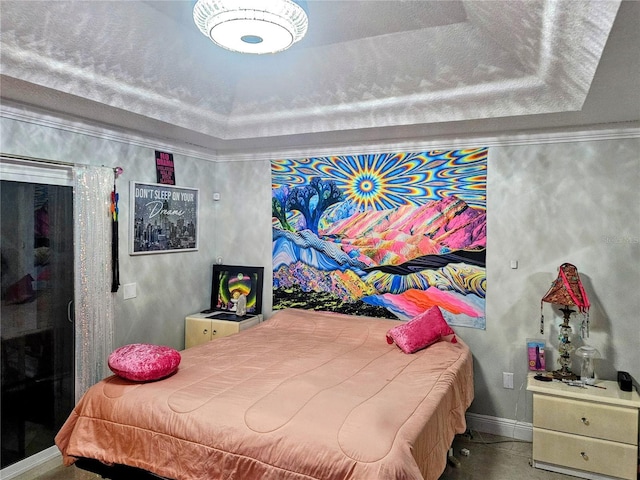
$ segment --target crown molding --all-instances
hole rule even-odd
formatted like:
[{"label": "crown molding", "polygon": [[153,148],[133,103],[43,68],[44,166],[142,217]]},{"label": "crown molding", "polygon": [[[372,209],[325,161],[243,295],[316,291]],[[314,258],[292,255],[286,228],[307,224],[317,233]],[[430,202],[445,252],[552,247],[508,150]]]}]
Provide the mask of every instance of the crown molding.
[{"label": "crown molding", "polygon": [[0,105],[0,116],[13,120],[78,134],[156,150],[166,150],[178,155],[182,155],[208,161],[216,161],[216,151],[193,146],[187,146],[165,139],[146,136],[130,131],[122,131],[111,127],[94,124],[73,117],[59,115],[43,110],[7,101],[3,99]]},{"label": "crown molding", "polygon": [[303,158],[311,156],[324,156],[368,154],[392,151],[420,151],[482,147],[497,147],[628,139],[633,138],[640,138],[640,121],[605,124],[540,131],[523,131],[507,133],[421,139],[417,138],[397,140],[388,139],[378,142],[326,145],[321,147],[315,146],[298,146],[290,148],[253,150],[244,152],[220,152],[204,148],[189,147],[164,139],[141,135],[135,132],[121,131],[110,127],[90,124],[82,120],[62,116],[17,104],[3,102],[0,106],[0,116],[14,120],[69,132],[147,148],[171,151],[172,153],[215,162],[258,161],[270,160],[278,158]]},{"label": "crown molding", "polygon": [[444,150],[483,147],[497,147],[579,142],[613,140],[640,138],[640,121],[613,124],[604,124],[573,128],[557,129],[546,131],[526,131],[509,133],[461,136],[456,138],[450,137],[423,139],[406,139],[395,141],[389,140],[346,145],[345,144],[317,147],[303,147],[299,146],[295,148],[246,152],[226,153],[216,161],[247,161],[270,160],[281,158],[300,158],[324,156],[370,154],[383,152]]}]

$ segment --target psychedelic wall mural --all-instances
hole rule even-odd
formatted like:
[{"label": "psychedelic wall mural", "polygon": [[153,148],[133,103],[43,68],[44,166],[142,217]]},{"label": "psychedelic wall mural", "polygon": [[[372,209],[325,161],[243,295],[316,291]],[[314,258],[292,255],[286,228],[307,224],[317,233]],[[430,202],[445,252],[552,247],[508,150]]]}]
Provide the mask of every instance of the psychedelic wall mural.
[{"label": "psychedelic wall mural", "polygon": [[461,150],[408,153],[390,153],[272,160],[273,275],[273,310],[292,307],[407,320],[435,305],[440,306],[447,321],[452,325],[485,329],[486,260],[486,195],[487,147]]}]

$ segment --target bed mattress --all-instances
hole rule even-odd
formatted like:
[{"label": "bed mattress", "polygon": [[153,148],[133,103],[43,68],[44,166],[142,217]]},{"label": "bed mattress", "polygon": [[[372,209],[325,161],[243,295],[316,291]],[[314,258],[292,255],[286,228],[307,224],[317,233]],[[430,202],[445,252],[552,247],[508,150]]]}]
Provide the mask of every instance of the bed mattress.
[{"label": "bed mattress", "polygon": [[255,479],[267,480],[354,479],[372,480],[437,479],[445,469],[447,451],[455,434],[465,432],[465,412],[473,398],[472,354],[460,337],[457,344],[442,340],[410,356],[386,342],[385,334],[397,321],[291,309],[280,311],[256,327],[182,351],[182,361],[176,374],[156,382],[138,383],[111,376],[91,387],[79,402],[55,438],[67,466],[81,457],[136,467],[174,480]]}]

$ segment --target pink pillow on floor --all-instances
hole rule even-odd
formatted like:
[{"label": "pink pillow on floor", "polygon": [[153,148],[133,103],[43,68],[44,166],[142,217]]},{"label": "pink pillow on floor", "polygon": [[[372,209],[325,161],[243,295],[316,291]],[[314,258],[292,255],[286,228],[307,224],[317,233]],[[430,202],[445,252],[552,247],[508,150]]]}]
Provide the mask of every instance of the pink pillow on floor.
[{"label": "pink pillow on floor", "polygon": [[392,328],[387,333],[386,337],[389,344],[395,343],[404,353],[413,353],[421,349],[425,348],[446,336],[453,335],[451,342],[457,343],[455,333],[446,322],[439,307],[435,306],[405,323]]},{"label": "pink pillow on floor", "polygon": [[158,380],[168,376],[176,371],[181,360],[181,356],[178,351],[170,347],[147,344],[130,344],[118,348],[111,353],[108,359],[108,367],[118,376],[129,380],[138,381],[147,381]]}]

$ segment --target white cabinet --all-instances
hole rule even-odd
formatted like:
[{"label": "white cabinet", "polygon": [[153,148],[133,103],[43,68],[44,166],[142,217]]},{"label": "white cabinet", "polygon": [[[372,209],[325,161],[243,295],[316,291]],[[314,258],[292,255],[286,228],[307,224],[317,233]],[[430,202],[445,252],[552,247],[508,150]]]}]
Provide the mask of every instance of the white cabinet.
[{"label": "white cabinet", "polygon": [[597,381],[596,386],[576,387],[557,382],[542,382],[534,379],[532,374],[528,380],[528,390],[533,392],[533,462],[535,467],[590,479],[619,479],[636,480],[638,465],[638,427],[640,404],[640,397],[636,391],[624,392],[619,389],[617,382],[607,381]]},{"label": "white cabinet", "polygon": [[185,348],[190,348],[205,342],[233,334],[245,329],[256,325],[262,321],[262,315],[249,316],[248,318],[239,321],[231,320],[227,320],[216,318],[216,312],[206,314],[200,313],[191,314],[185,318]]}]

